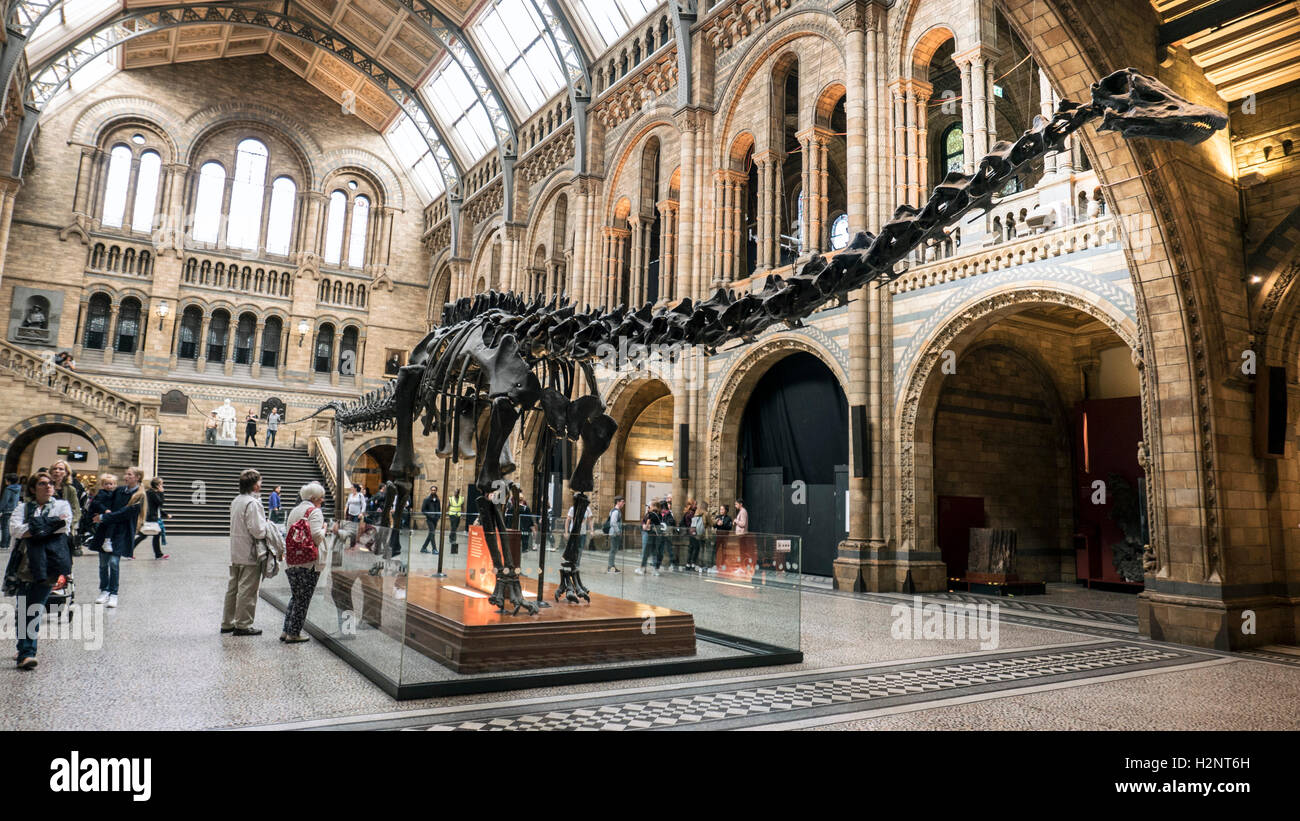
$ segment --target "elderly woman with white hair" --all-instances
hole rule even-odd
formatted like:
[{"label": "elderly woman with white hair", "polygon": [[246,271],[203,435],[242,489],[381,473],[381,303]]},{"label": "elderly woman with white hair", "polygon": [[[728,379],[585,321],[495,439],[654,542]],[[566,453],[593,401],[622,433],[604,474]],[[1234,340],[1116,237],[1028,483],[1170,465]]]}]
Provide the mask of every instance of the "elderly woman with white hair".
[{"label": "elderly woman with white hair", "polygon": [[[291,590],[291,598],[286,610],[284,628],[280,641],[288,643],[298,643],[308,641],[308,637],[301,634],[315,586],[324,567],[322,547],[325,536],[325,518],[321,507],[325,496],[324,488],[317,482],[310,482],[299,489],[300,502],[292,510],[286,519],[287,529],[286,574]],[[295,523],[306,520],[311,540],[315,548],[313,557],[293,548]]]}]

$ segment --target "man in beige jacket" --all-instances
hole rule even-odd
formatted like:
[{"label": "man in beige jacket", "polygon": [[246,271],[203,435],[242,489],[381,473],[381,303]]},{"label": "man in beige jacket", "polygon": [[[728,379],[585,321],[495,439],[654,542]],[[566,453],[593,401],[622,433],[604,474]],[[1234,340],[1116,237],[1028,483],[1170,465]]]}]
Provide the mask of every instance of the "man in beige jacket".
[{"label": "man in beige jacket", "polygon": [[237,636],[249,636],[260,635],[262,631],[253,627],[255,611],[261,578],[257,541],[267,538],[269,525],[264,515],[260,498],[261,480],[260,472],[248,468],[240,474],[239,487],[240,494],[231,502],[230,517],[231,555],[229,581],[225,599],[221,630],[222,634],[232,633]]}]

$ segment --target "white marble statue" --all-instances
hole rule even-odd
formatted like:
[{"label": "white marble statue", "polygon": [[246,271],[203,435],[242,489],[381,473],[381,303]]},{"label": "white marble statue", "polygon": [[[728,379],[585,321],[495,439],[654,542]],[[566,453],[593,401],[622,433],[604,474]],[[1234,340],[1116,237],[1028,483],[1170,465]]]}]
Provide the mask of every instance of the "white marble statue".
[{"label": "white marble statue", "polygon": [[230,399],[225,399],[222,406],[217,408],[215,412],[220,423],[220,427],[218,439],[231,440],[236,440],[236,410],[231,404]]}]

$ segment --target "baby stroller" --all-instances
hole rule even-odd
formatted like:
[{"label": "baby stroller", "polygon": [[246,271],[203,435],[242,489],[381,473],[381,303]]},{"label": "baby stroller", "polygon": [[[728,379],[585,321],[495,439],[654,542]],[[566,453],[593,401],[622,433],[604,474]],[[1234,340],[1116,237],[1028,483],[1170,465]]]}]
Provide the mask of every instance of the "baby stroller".
[{"label": "baby stroller", "polygon": [[70,570],[67,574],[61,574],[49,594],[46,601],[46,611],[51,617],[62,620],[71,618],[71,605],[75,603],[75,585],[73,574]]}]

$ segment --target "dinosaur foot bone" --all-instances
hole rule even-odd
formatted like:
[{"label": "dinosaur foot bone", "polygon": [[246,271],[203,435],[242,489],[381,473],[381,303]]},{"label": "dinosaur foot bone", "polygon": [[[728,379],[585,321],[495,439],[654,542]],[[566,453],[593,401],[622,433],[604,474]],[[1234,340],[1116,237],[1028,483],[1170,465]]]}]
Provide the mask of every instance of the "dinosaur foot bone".
[{"label": "dinosaur foot bone", "polygon": [[489,597],[489,603],[498,606],[498,612],[505,612],[507,605],[514,605],[511,615],[517,615],[520,609],[526,609],[529,615],[534,615],[538,614],[539,606],[534,602],[528,601],[524,596],[520,582],[519,575],[516,568],[496,568],[496,581],[493,592]]},{"label": "dinosaur foot bone", "polygon": [[557,603],[563,595],[569,603],[578,603],[579,599],[583,599],[590,604],[590,592],[582,583],[579,570],[568,562],[563,562],[560,569],[560,581],[554,595]]}]

